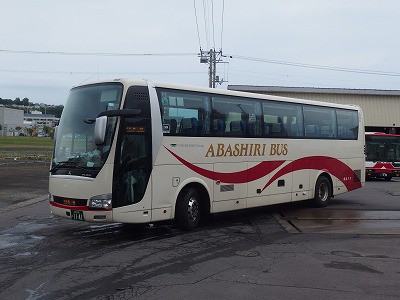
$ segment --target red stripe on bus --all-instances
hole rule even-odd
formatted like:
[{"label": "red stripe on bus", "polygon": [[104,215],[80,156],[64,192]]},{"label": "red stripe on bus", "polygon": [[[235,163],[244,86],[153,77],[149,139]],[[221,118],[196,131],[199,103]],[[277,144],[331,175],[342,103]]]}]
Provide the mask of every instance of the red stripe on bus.
[{"label": "red stripe on bus", "polygon": [[331,157],[319,156],[312,156],[310,157],[301,158],[292,162],[285,166],[276,173],[267,183],[262,190],[262,191],[266,189],[270,184],[280,177],[289,173],[299,170],[309,169],[325,171],[333,175],[343,182],[346,187],[349,191],[362,187],[361,183],[359,179],[351,168],[341,161]]},{"label": "red stripe on bus", "polygon": [[75,210],[84,211],[97,211],[102,212],[106,211],[110,211],[113,209],[91,209],[87,206],[71,206],[62,204],[55,202],[50,202],[51,205],[57,207],[65,209]]},{"label": "red stripe on bus", "polygon": [[84,211],[88,211],[89,209],[89,207],[85,206],[71,206],[62,204],[55,202],[50,202],[50,204],[56,207],[62,208],[65,209],[79,210]]},{"label": "red stripe on bus", "polygon": [[280,166],[285,162],[284,160],[278,161],[264,161],[253,167],[242,171],[229,173],[216,172],[204,169],[194,165],[185,160],[164,146],[173,156],[190,169],[198,174],[210,179],[214,180],[218,180],[224,183],[230,183],[234,184],[245,183],[253,181],[261,178],[267,175],[276,169]]},{"label": "red stripe on bus", "polygon": [[[309,157],[301,158],[291,162],[278,171],[265,185],[262,190],[263,191],[273,182],[280,177],[287,174],[295,171],[308,169],[319,170],[330,173],[342,181],[348,190],[349,191],[362,187],[360,180],[352,169],[344,163],[337,159],[331,157],[321,156],[311,156]],[[171,154],[183,164],[193,171],[207,178],[214,180],[218,180],[225,183],[247,183],[261,178],[269,174],[283,164],[286,161],[264,161],[249,169],[237,172],[227,173],[216,172],[204,169],[194,165],[185,160],[164,146]]]}]

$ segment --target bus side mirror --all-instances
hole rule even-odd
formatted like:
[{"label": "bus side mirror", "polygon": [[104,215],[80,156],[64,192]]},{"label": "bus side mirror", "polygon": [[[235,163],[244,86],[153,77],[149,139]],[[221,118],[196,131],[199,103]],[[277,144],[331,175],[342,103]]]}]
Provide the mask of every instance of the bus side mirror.
[{"label": "bus side mirror", "polygon": [[88,124],[92,124],[95,122],[94,138],[97,146],[104,144],[106,131],[107,119],[109,117],[133,117],[141,113],[141,110],[137,109],[127,109],[123,110],[114,110],[104,111],[100,113],[96,119],[96,120],[88,118],[83,121]]},{"label": "bus side mirror", "polygon": [[105,140],[106,131],[107,121],[107,116],[99,116],[101,117],[97,117],[95,122],[94,137],[95,142],[97,146],[104,144]]}]

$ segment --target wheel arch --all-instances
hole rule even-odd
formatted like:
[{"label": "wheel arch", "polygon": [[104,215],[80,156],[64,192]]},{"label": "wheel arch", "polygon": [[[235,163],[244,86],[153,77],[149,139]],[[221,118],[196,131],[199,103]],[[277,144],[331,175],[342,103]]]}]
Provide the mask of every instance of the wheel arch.
[{"label": "wheel arch", "polygon": [[199,194],[201,203],[201,213],[203,216],[209,214],[211,209],[211,202],[210,191],[206,183],[203,181],[197,178],[189,178],[182,182],[177,190],[177,192],[175,196],[176,202],[175,200],[175,205],[173,207],[173,213],[174,219],[176,216],[176,209],[178,201],[178,200],[182,194],[183,193],[184,193],[186,189],[191,188],[195,189]]},{"label": "wheel arch", "polygon": [[312,200],[315,196],[315,187],[318,180],[321,176],[324,177],[325,177],[329,180],[330,184],[330,191],[332,198],[334,195],[334,186],[332,178],[332,175],[326,171],[321,171],[317,173],[313,181],[313,188],[311,189],[312,193],[311,198]]}]

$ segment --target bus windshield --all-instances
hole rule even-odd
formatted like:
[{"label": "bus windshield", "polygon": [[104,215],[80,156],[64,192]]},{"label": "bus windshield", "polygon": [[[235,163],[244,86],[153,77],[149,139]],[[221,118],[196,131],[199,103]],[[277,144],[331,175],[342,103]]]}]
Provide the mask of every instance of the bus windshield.
[{"label": "bus windshield", "polygon": [[366,160],[369,161],[392,162],[400,162],[400,137],[392,136],[376,136],[366,135]]},{"label": "bus windshield", "polygon": [[60,174],[81,175],[93,177],[96,175],[107,159],[115,130],[117,117],[112,117],[108,118],[105,141],[103,145],[97,146],[94,140],[94,121],[99,113],[108,110],[114,110],[119,109],[122,96],[123,86],[119,83],[108,83],[106,84],[97,84],[76,88],[71,90],[57,130],[56,138],[51,170],[52,174]]}]

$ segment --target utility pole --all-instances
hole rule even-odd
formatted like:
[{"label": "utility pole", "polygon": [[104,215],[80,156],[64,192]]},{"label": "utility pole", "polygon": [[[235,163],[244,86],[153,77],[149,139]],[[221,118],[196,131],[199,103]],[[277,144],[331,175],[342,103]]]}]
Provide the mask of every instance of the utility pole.
[{"label": "utility pole", "polygon": [[221,84],[227,81],[224,81],[224,79],[219,80],[219,76],[216,75],[216,67],[217,63],[224,63],[222,60],[223,55],[222,54],[222,50],[216,51],[215,49],[211,49],[208,51],[204,51],[200,48],[200,63],[208,63],[209,65],[208,69],[209,69],[208,73],[209,77],[209,87],[211,88],[215,88],[217,83]]}]

